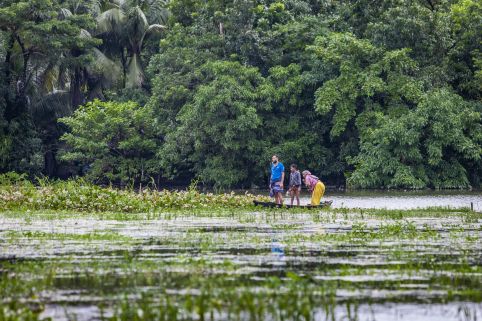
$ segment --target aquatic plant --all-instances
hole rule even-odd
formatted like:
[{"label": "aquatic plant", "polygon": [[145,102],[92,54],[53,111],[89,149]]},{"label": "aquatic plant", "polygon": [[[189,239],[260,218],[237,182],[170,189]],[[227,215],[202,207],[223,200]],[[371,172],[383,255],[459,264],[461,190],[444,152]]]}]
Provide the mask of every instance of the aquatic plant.
[{"label": "aquatic plant", "polygon": [[94,185],[82,179],[75,179],[64,181],[51,181],[44,179],[37,179],[37,186],[22,177],[11,174],[0,175],[0,210],[68,210],[84,212],[111,212],[134,213],[154,212],[166,209],[183,209],[226,208],[253,207],[253,199],[267,200],[267,197],[246,193],[242,195],[235,194],[235,192],[218,194],[210,193],[202,193],[193,188],[181,191],[161,190],[160,191],[148,188],[137,191],[126,189],[119,189]]},{"label": "aquatic plant", "polygon": [[0,321],[52,321],[52,318],[41,318],[40,314],[44,308],[40,305],[36,304],[28,305],[24,305],[17,302],[12,302],[9,304],[4,304],[0,305]]}]

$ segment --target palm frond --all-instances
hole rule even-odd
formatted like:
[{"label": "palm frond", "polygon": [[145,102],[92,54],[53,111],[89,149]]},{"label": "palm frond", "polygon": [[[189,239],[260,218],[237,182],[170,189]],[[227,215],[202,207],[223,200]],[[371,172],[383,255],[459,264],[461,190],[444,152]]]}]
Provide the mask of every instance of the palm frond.
[{"label": "palm frond", "polygon": [[103,1],[101,0],[93,0],[90,7],[90,11],[94,18],[98,17],[104,11],[102,7],[103,3]]},{"label": "palm frond", "polygon": [[121,34],[122,26],[125,21],[125,15],[120,8],[113,8],[104,12],[98,16],[96,20],[97,26],[95,31],[96,35],[112,33],[116,33]]},{"label": "palm frond", "polygon": [[60,20],[64,20],[74,15],[72,13],[69,9],[65,8],[61,8],[58,13],[58,19]]},{"label": "palm frond", "polygon": [[96,78],[102,82],[103,88],[108,88],[112,86],[119,85],[122,80],[122,68],[115,62],[110,59],[106,56],[98,49],[94,48],[92,52],[94,57],[93,61],[86,67],[89,78]]},{"label": "palm frond", "polygon": [[140,46],[141,48],[145,38],[148,37],[160,36],[162,33],[166,28],[164,25],[156,24],[154,24],[149,26],[144,34],[144,35],[140,42]]},{"label": "palm frond", "polygon": [[134,6],[136,7],[130,9],[128,13],[128,21],[126,27],[126,32],[129,38],[129,42],[131,43],[131,46],[139,48],[142,40],[145,34],[145,33],[149,26],[147,19],[144,13],[139,6]]},{"label": "palm frond", "polygon": [[171,13],[167,8],[168,4],[167,1],[159,0],[148,0],[143,2],[142,8],[146,14],[147,19],[150,24],[162,24],[166,25],[169,17]]},{"label": "palm frond", "polygon": [[62,117],[70,115],[73,111],[71,103],[71,96],[69,91],[65,90],[54,90],[44,95],[43,95],[41,99],[33,102],[31,106],[31,111],[34,118],[41,118],[47,114],[53,113],[56,118]]},{"label": "palm frond", "polygon": [[128,88],[138,88],[142,86],[144,81],[144,75],[140,61],[139,55],[135,54],[134,54],[129,61],[127,66],[126,83],[125,87]]},{"label": "palm frond", "polygon": [[162,34],[160,33],[166,29],[167,28],[163,25],[159,24],[153,24],[148,27],[146,31],[146,34],[150,35],[151,34]]},{"label": "palm frond", "polygon": [[43,91],[47,92],[51,92],[55,90],[57,86],[59,79],[60,74],[59,73],[59,67],[60,66],[56,65],[45,70],[41,76],[39,78],[40,84]]},{"label": "palm frond", "polygon": [[86,29],[81,29],[80,32],[80,36],[79,34],[80,38],[88,39],[93,37],[92,36],[89,31],[85,30]]},{"label": "palm frond", "polygon": [[27,86],[27,91],[32,100],[35,101],[41,98],[45,94],[54,90],[58,88],[59,79],[59,64],[54,61],[47,61],[44,59],[38,59],[35,57],[31,60],[35,62],[31,65],[30,80]]},{"label": "palm frond", "polygon": [[171,17],[171,12],[169,9],[165,8],[162,8],[158,11],[157,16],[157,21],[162,24],[167,25],[170,15]]},{"label": "palm frond", "polygon": [[91,8],[90,10],[92,13],[94,17],[98,17],[100,15],[104,12],[108,10],[116,8],[118,9],[120,8],[119,4],[115,1],[103,0],[92,0]]}]

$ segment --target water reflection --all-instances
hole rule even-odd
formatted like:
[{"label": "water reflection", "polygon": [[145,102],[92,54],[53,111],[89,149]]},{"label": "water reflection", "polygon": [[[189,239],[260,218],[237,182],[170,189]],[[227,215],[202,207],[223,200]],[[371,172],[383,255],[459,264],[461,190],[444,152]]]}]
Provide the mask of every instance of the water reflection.
[{"label": "water reflection", "polygon": [[271,253],[280,260],[284,260],[285,256],[284,249],[284,245],[276,240],[277,239],[273,239],[271,245]]}]

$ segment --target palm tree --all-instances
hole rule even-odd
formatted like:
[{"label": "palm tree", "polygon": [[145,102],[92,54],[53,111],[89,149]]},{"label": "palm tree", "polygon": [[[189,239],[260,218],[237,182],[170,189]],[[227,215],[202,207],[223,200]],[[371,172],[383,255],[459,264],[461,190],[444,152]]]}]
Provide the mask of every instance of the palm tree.
[{"label": "palm tree", "polygon": [[[122,77],[122,69],[120,65],[109,59],[97,48],[89,45],[86,49],[79,47],[74,47],[61,53],[59,59],[50,62],[43,67],[41,62],[35,72],[35,76],[33,77],[31,95],[32,93],[31,106],[35,114],[42,114],[42,111],[49,112],[53,112],[56,117],[63,117],[68,115],[78,106],[87,100],[91,100],[95,98],[103,98],[103,89],[110,88],[118,85]],[[86,29],[80,29],[79,38],[83,39],[82,43],[95,43],[100,44],[99,40],[96,41]],[[61,21],[72,16],[72,12],[68,8],[63,8],[58,12],[58,17]]]},{"label": "palm tree", "polygon": [[[159,35],[163,29],[168,17],[168,12],[165,8],[165,3],[160,0],[116,0],[109,3],[113,6],[99,15],[96,19],[97,23],[97,27],[95,31],[95,36],[101,38],[104,42],[101,48],[103,53],[107,56],[112,58],[116,57],[120,59],[123,68],[124,84],[125,88],[142,87],[145,81],[141,58],[141,52],[146,38],[150,36]],[[149,16],[146,16],[145,12],[149,12]]]},{"label": "palm tree", "polygon": [[[96,52],[95,46],[100,44],[100,40],[95,39],[82,27],[92,25],[94,21],[87,16],[73,16],[72,12],[63,6],[66,2],[42,0],[34,1],[4,0],[0,14],[0,31],[7,41],[1,41],[0,45],[6,56],[1,67],[3,74],[1,80],[4,107],[0,119],[6,144],[2,151],[7,155],[0,160],[7,169],[39,171],[42,163],[46,164],[44,173],[52,175],[55,164],[55,155],[59,130],[56,118],[70,114],[74,107],[82,103],[87,79],[94,78],[105,80],[107,76],[89,72],[89,67],[100,59],[90,59]],[[115,68],[110,66],[109,75],[115,75]],[[122,74],[119,66],[119,74]],[[45,161],[41,161],[42,155]]]}]

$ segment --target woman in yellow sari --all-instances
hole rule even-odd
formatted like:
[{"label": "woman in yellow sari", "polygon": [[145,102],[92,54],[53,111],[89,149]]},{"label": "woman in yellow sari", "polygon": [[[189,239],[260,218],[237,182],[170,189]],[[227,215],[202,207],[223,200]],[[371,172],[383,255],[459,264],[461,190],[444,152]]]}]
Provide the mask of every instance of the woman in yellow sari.
[{"label": "woman in yellow sari", "polygon": [[320,205],[321,199],[324,194],[325,190],[325,186],[318,177],[317,177],[313,175],[307,170],[306,170],[302,172],[305,184],[312,193],[311,202],[311,206],[316,206]]}]

